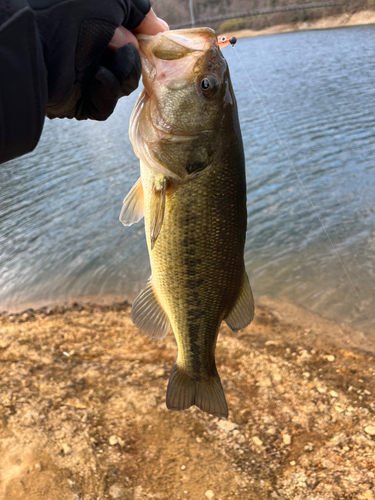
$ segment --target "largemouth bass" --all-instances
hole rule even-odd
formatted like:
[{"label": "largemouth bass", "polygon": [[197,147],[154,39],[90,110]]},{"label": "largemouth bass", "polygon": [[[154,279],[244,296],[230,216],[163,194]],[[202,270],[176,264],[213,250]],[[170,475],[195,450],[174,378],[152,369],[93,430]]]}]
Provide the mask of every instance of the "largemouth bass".
[{"label": "largemouth bass", "polygon": [[166,403],[170,410],[183,410],[195,405],[205,412],[218,416],[228,416],[228,409],[215,361],[215,348],[220,325],[223,320],[235,332],[252,322],[254,310],[253,298],[243,259],[247,220],[245,167],[243,147],[236,104],[227,64],[219,48],[215,33],[209,28],[198,29],[169,31],[155,36],[138,35],[139,40],[144,88],[135,106],[130,123],[130,138],[141,165],[141,176],[124,201],[120,219],[126,226],[136,222],[144,215],[146,236],[152,271],[150,280],[133,303],[131,318],[138,330],[153,338],[162,339],[172,329],[178,345],[178,359],[172,369],[167,390]]}]

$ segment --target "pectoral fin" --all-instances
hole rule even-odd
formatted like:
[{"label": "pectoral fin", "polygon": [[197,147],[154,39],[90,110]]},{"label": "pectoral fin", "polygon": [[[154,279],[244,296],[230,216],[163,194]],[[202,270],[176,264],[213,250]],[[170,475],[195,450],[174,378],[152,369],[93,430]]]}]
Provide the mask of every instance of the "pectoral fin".
[{"label": "pectoral fin", "polygon": [[150,278],[145,288],[142,290],[133,303],[131,313],[131,319],[136,327],[143,333],[148,336],[155,339],[162,339],[167,335],[171,327],[169,320],[156,297],[152,285],[151,278]]},{"label": "pectoral fin", "polygon": [[244,328],[250,324],[253,319],[254,315],[254,301],[248,277],[244,270],[242,281],[241,289],[236,302],[234,306],[230,312],[225,319],[227,325],[234,333]]},{"label": "pectoral fin", "polygon": [[126,197],[125,197],[119,219],[124,226],[130,226],[135,223],[142,219],[144,212],[144,199],[142,183],[140,177]]},{"label": "pectoral fin", "polygon": [[150,235],[151,241],[151,250],[152,250],[158,237],[163,223],[165,207],[166,187],[166,177],[160,175],[155,178],[155,180],[152,192],[151,207]]}]

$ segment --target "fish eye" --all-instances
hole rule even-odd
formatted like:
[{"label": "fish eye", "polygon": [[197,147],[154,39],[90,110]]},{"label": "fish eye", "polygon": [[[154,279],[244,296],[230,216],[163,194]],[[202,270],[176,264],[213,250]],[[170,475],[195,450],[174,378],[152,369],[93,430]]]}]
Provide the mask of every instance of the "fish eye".
[{"label": "fish eye", "polygon": [[221,42],[225,42],[226,41],[226,37],[224,36],[221,37]]},{"label": "fish eye", "polygon": [[210,82],[208,78],[203,78],[201,82],[201,86],[202,90],[207,91],[210,87]]},{"label": "fish eye", "polygon": [[211,75],[207,75],[202,77],[200,81],[200,88],[202,92],[205,97],[213,97],[218,93],[220,86],[220,84],[218,80],[215,76]]}]

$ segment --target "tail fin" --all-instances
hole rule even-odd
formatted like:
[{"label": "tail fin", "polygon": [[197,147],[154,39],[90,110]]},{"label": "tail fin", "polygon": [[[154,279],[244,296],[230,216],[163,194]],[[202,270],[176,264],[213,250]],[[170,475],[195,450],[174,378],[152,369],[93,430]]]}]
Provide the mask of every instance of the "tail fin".
[{"label": "tail fin", "polygon": [[175,411],[184,410],[193,405],[195,405],[205,412],[215,416],[228,417],[228,409],[224,393],[219,376],[215,366],[215,374],[211,381],[204,381],[194,380],[190,377],[175,364],[172,368],[168,385],[166,399],[167,408]]}]

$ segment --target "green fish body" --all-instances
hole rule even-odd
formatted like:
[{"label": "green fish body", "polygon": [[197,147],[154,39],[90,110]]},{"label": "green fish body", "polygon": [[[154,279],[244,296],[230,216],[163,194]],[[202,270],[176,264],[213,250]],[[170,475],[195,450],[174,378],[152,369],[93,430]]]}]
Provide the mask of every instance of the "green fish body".
[{"label": "green fish body", "polygon": [[[139,99],[132,117],[131,137],[136,153],[141,159],[141,177],[125,200],[120,220],[128,225],[144,216],[147,242],[152,272],[150,280],[133,304],[131,317],[135,325],[144,333],[154,338],[162,338],[172,329],[178,345],[178,357],[170,376],[166,401],[167,407],[172,410],[182,410],[194,405],[213,415],[227,416],[228,409],[215,362],[215,347],[220,326],[223,319],[234,332],[244,328],[252,321],[254,309],[253,298],[243,259],[247,221],[245,164],[236,104],[226,62],[218,47],[214,33],[207,29],[181,30],[139,39],[144,70],[145,89]],[[173,68],[173,63],[178,64],[185,58],[189,59],[179,72]],[[158,62],[151,81],[149,59]],[[162,71],[162,85],[156,77]]]}]

